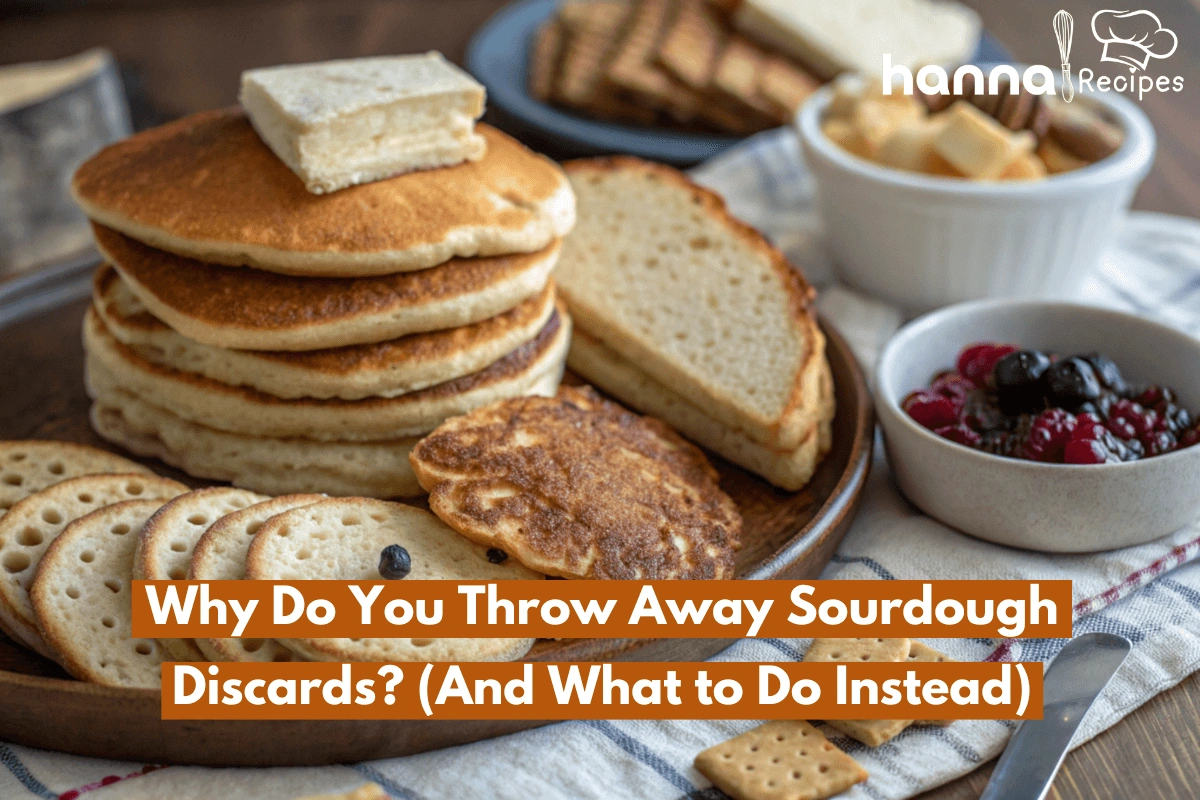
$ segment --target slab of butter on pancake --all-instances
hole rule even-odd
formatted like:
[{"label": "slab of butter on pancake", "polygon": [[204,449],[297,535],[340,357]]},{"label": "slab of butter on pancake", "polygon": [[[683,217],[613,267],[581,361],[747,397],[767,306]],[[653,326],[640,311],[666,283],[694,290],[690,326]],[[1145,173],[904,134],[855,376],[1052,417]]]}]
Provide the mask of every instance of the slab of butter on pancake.
[{"label": "slab of butter on pancake", "polygon": [[487,149],[486,139],[475,131],[475,122],[483,113],[485,88],[466,73],[446,60],[437,52],[427,54],[354,59],[256,69],[243,72],[239,100],[260,136],[286,165],[302,179],[310,193],[323,193],[408,172],[480,160]]}]

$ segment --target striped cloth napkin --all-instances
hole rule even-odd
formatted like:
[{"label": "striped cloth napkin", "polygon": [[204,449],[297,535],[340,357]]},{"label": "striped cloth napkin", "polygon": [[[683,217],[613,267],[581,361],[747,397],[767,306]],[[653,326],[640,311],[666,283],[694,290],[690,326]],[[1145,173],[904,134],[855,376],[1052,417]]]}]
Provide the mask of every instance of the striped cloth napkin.
[{"label": "striped cloth napkin", "polygon": [[[562,723],[494,740],[416,756],[338,767],[221,770],[100,761],[0,744],[0,798],[136,798],[286,800],[305,793],[343,791],[373,779],[395,798],[626,798],[719,800],[724,797],[691,767],[696,752],[754,726],[755,722],[654,721],[640,722],[581,721]],[[1069,578],[1074,581],[1076,632],[1105,631],[1124,635],[1135,644],[1131,655],[1086,718],[1074,742],[1078,746],[1200,667],[1200,564],[1190,564],[1200,553],[1200,523],[1149,545],[1096,555],[1048,556],[988,544],[964,536],[914,511],[894,489],[879,451],[858,518],[823,577],[865,579]],[[725,195],[734,213],[765,231],[823,290],[819,303],[867,367],[903,319],[896,310],[833,285],[812,199],[812,185],[790,132],[776,131],[758,136],[698,169],[694,177]],[[1080,295],[1080,301],[1135,311],[1200,336],[1200,222],[1135,212],[1099,272]],[[871,779],[842,795],[850,800],[900,800],[967,773],[1000,753],[1014,725],[1008,722],[959,721],[948,727],[914,727],[874,750],[827,729],[831,739],[865,765]],[[1049,661],[1064,640],[976,640],[930,640],[930,644],[957,659]],[[743,639],[716,657],[720,660],[775,661],[801,659],[809,640]]]}]

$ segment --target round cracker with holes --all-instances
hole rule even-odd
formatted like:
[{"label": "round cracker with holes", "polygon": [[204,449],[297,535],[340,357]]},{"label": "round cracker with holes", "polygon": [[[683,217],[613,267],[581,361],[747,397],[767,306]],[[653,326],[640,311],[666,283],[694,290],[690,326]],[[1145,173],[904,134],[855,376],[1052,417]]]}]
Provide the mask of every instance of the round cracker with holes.
[{"label": "round cracker with holes", "polygon": [[161,663],[169,657],[154,639],[132,639],[131,585],[133,561],[140,529],[162,504],[156,500],[136,500],[117,503],[100,509],[72,522],[54,541],[44,555],[29,592],[41,636],[57,652],[59,662],[75,678],[110,686],[141,688],[159,688],[161,684]]},{"label": "round cracker with holes", "polygon": [[[188,572],[189,580],[241,580],[245,578],[247,553],[255,536],[264,523],[276,515],[326,499],[326,495],[310,494],[295,494],[273,498],[225,516],[216,522],[201,536],[194,549]],[[197,646],[213,660],[249,662],[274,662],[295,660],[295,654],[273,639],[237,638],[196,639]]]},{"label": "round cracker with holes", "polygon": [[0,521],[0,625],[13,639],[50,658],[57,656],[40,636],[29,594],[29,589],[42,558],[51,544],[71,522],[100,508],[120,502],[141,499],[163,502],[189,490],[185,485],[165,478],[138,473],[83,476],[62,481],[18,501]]},{"label": "round cracker with holes", "polygon": [[150,470],[141,465],[104,450],[72,443],[49,441],[0,441],[0,518],[14,504],[25,497],[64,480],[85,475],[105,473],[130,473],[153,474]]},{"label": "round cracker with holes", "polygon": [[[133,568],[134,578],[140,580],[186,580],[195,545],[210,526],[224,516],[268,499],[264,496],[245,490],[226,487],[214,487],[192,491],[175,498],[163,506],[149,519],[139,535]],[[158,643],[177,661],[203,661],[212,658],[191,639],[161,638]]]},{"label": "round cracker with holes", "polygon": [[[285,580],[327,579],[336,580],[383,580],[378,568],[383,549],[397,544],[409,552],[412,567],[407,579],[481,580],[538,579],[543,577],[510,558],[496,564],[488,560],[487,549],[460,536],[429,512],[408,505],[361,498],[332,498],[273,517],[260,528],[247,554],[246,577],[250,579]],[[489,639],[331,638],[327,639],[281,639],[284,646],[313,661],[512,661],[526,654],[533,639]]]}]

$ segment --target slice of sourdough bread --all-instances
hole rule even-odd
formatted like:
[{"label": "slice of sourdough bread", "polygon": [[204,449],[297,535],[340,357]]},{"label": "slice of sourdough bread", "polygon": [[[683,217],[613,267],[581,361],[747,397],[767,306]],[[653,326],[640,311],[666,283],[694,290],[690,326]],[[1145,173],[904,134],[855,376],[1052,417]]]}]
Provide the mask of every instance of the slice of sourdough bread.
[{"label": "slice of sourdough bread", "polygon": [[822,363],[820,371],[820,395],[814,414],[815,420],[799,445],[790,450],[770,449],[721,423],[695,404],[681,396],[629,362],[596,338],[576,329],[568,359],[570,369],[610,395],[629,405],[666,422],[686,437],[732,462],[763,477],[772,484],[788,491],[797,491],[808,483],[824,455],[830,450],[832,439],[831,423],[836,407],[833,381],[827,365]]},{"label": "slice of sourdough bread", "polygon": [[577,197],[578,223],[565,242],[556,277],[579,327],[720,422],[770,450],[796,449],[812,429],[819,406],[821,365],[824,361],[824,339],[808,307],[814,293],[803,278],[761,234],[730,216],[721,197],[695,184],[672,168],[624,157],[571,161],[565,166]]}]

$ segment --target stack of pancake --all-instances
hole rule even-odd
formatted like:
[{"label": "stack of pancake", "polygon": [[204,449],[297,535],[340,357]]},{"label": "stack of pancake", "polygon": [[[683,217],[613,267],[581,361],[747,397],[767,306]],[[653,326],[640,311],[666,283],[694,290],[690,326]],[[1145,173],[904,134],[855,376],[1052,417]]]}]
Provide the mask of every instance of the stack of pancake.
[{"label": "stack of pancake", "polygon": [[200,113],[119,142],[84,164],[74,178],[73,193],[92,221],[96,242],[107,263],[98,271],[84,333],[93,428],[104,438],[204,477],[267,493],[316,492],[394,497],[420,493],[407,456],[413,444],[446,419],[499,399],[556,392],[568,347],[571,321],[556,299],[551,277],[563,237],[574,223],[574,197],[561,169],[498,131],[479,124],[488,149],[482,160],[411,173],[316,196],[263,144],[240,109]]}]

